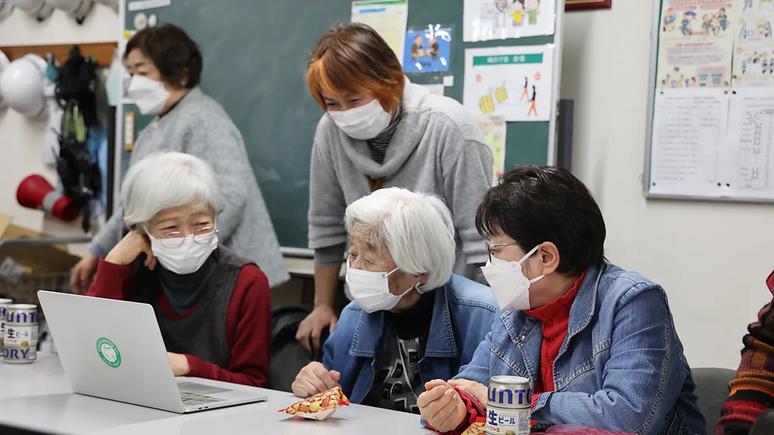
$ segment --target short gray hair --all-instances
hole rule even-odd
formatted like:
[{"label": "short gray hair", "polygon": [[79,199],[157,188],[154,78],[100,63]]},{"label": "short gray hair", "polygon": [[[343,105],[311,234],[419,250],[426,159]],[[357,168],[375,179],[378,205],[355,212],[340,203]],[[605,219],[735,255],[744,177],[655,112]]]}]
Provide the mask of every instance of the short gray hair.
[{"label": "short gray hair", "polygon": [[163,210],[188,204],[197,203],[209,206],[216,217],[223,209],[225,201],[212,169],[206,162],[194,156],[177,152],[152,154],[131,166],[122,185],[122,199],[124,210],[124,222],[129,227],[146,223]]},{"label": "short gray hair", "polygon": [[346,227],[348,232],[357,224],[375,241],[385,245],[399,270],[409,275],[429,274],[426,283],[422,285],[422,291],[431,290],[442,286],[450,279],[455,259],[455,231],[452,215],[442,200],[436,196],[412,192],[403,188],[392,187],[378,190],[350,204],[346,210]]}]

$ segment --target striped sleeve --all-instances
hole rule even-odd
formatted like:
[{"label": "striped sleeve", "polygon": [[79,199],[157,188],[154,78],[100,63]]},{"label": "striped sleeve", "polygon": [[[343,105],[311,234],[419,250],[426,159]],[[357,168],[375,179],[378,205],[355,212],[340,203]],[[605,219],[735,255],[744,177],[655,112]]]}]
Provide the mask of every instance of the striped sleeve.
[{"label": "striped sleeve", "polygon": [[[773,300],[760,310],[757,321],[749,325],[748,332],[743,339],[744,346],[740,365],[737,371],[737,378],[729,384],[730,394],[715,425],[715,435],[747,435],[755,422],[758,416],[763,410],[774,407],[774,300]],[[766,281],[769,288],[774,294],[774,271]]]}]

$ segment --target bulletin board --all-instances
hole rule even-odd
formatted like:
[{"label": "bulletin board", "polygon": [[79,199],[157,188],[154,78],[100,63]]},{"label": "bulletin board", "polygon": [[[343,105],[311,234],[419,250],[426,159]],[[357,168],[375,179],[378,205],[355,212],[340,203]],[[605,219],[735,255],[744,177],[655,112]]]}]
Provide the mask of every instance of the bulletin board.
[{"label": "bulletin board", "polygon": [[654,3],[649,98],[643,191],[647,198],[721,201],[774,202],[774,36],[771,31],[774,20],[774,0],[659,0]]},{"label": "bulletin board", "polygon": [[[310,95],[305,83],[305,70],[313,46],[322,34],[336,24],[350,21],[353,0],[328,0],[324,1],[290,0],[275,1],[235,0],[216,2],[205,0],[162,0],[156,3],[168,5],[143,11],[131,10],[132,1],[126,1],[123,20],[126,31],[134,29],[138,14],[143,13],[159,23],[171,23],[181,26],[200,46],[204,59],[201,89],[223,106],[243,135],[252,167],[260,185],[279,240],[285,253],[309,256],[307,233],[310,157],[315,128],[323,112]],[[507,124],[505,167],[523,164],[550,164],[555,162],[556,103],[559,98],[562,13],[556,14],[555,35],[479,42],[463,42],[463,1],[425,0],[408,0],[408,29],[421,29],[433,24],[453,28],[457,35],[451,46],[451,66],[444,94],[461,102],[463,93],[465,49],[527,45],[554,44],[553,99],[548,120],[539,122],[512,122]],[[408,73],[409,80],[418,84],[443,84],[441,76]],[[136,115],[136,133],[149,123],[152,118]],[[123,172],[131,154],[126,150],[121,157]],[[553,1],[558,11],[564,11],[564,0]],[[123,110],[138,112],[133,105],[124,105]]]}]

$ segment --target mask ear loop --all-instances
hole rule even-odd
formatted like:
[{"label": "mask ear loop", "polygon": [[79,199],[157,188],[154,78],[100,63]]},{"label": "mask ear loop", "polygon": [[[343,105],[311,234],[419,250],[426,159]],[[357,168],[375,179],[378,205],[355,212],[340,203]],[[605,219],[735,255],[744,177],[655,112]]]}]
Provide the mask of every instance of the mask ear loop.
[{"label": "mask ear loop", "polygon": [[[539,249],[542,244],[538,244],[540,245],[537,245],[531,250],[518,262],[519,264],[520,265],[533,255]],[[529,280],[530,284],[534,283],[540,280],[545,277],[545,275],[541,275],[537,277]]]}]

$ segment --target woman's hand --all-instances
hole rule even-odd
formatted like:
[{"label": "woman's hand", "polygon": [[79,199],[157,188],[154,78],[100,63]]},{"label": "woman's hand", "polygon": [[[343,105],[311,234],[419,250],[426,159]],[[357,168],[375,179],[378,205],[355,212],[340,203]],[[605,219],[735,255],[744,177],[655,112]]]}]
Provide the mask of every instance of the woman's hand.
[{"label": "woman's hand", "polygon": [[146,235],[136,230],[132,230],[114,247],[106,257],[105,261],[113,264],[125,266],[133,263],[141,253],[146,253],[145,266],[152,271],[156,266],[157,260],[152,251],[150,244]]},{"label": "woman's hand", "polygon": [[423,393],[418,397],[417,402],[422,418],[439,432],[447,432],[455,430],[464,420],[467,413],[466,406],[455,389],[448,383],[442,380],[434,380],[426,383],[425,387],[427,391]]},{"label": "woman's hand", "polygon": [[175,377],[182,376],[187,376],[190,372],[190,367],[186,356],[182,354],[179,354],[168,352],[168,357]]},{"label": "woman's hand", "polygon": [[94,254],[88,251],[75,266],[71,274],[70,285],[76,294],[83,294],[87,293],[89,286],[93,280],[99,262],[99,258]]},{"label": "woman's hand", "polygon": [[488,398],[488,387],[477,382],[464,379],[454,379],[449,381],[449,384],[453,387],[459,388],[473,395],[483,408],[487,408]]},{"label": "woman's hand", "polygon": [[321,347],[320,338],[323,330],[328,327],[331,332],[337,323],[337,317],[333,310],[329,305],[315,305],[313,310],[299,325],[296,336],[296,339],[310,355],[318,351]]},{"label": "woman's hand", "polygon": [[297,376],[291,387],[294,394],[299,397],[304,398],[326,391],[339,385],[340,373],[334,370],[328,371],[320,362],[311,362],[300,371]]}]

